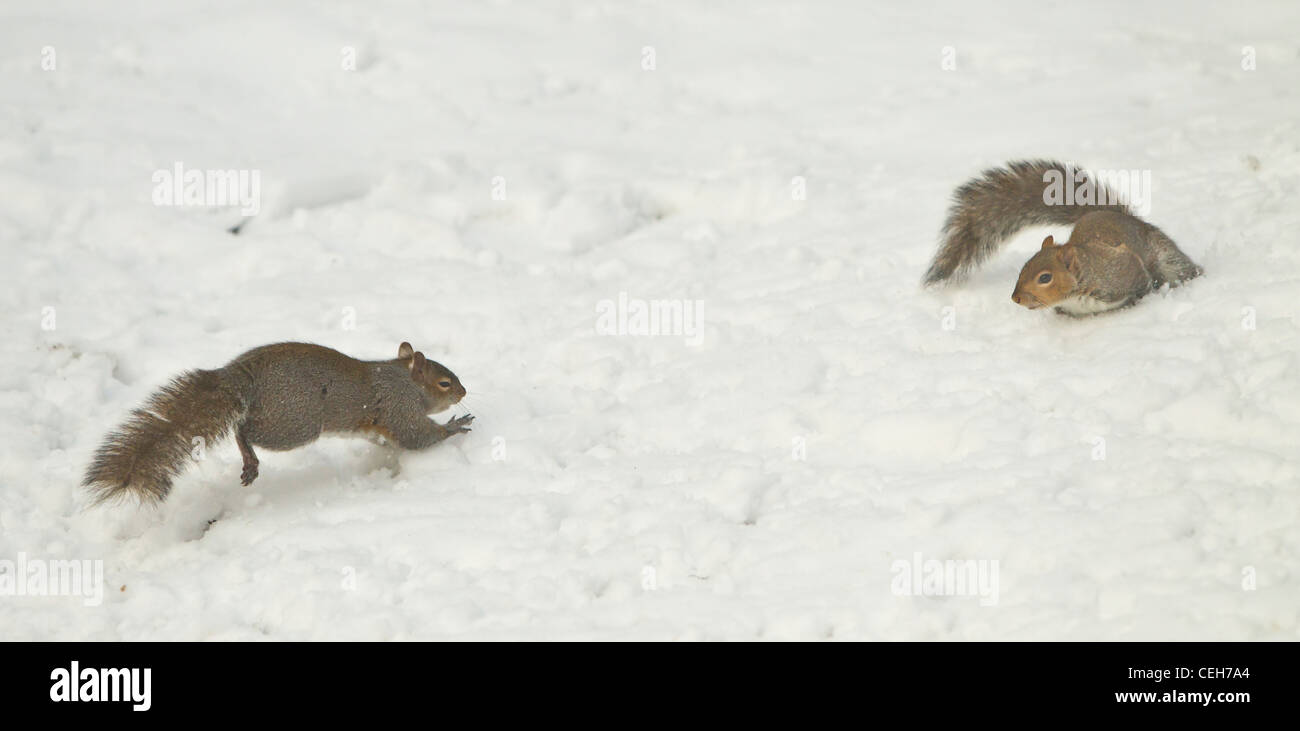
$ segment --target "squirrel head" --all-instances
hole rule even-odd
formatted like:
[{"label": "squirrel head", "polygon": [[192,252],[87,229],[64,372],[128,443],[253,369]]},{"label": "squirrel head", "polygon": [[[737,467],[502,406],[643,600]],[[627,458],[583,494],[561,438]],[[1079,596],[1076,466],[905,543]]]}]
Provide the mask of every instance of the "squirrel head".
[{"label": "squirrel head", "polygon": [[444,411],[460,401],[466,394],[466,390],[454,373],[442,365],[425,357],[423,353],[417,351],[407,342],[402,342],[399,347],[398,359],[405,362],[413,381],[422,388],[425,396],[426,413],[432,414]]},{"label": "squirrel head", "polygon": [[1079,262],[1074,248],[1068,243],[1056,245],[1052,236],[1046,236],[1040,249],[1022,268],[1011,300],[1031,310],[1054,305],[1070,296],[1078,287]]}]

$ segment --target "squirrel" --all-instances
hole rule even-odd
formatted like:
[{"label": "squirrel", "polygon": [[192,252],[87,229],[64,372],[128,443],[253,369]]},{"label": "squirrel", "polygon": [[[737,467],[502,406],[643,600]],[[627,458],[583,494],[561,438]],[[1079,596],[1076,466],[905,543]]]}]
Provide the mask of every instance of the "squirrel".
[{"label": "squirrel", "polygon": [[471,414],[454,418],[443,426],[426,417],[458,403],[467,392],[454,373],[402,342],[396,360],[362,361],[326,347],[308,343],[286,342],[254,348],[216,370],[190,370],[173,379],[108,436],[95,454],[83,481],[96,504],[134,494],[141,503],[162,503],[196,444],[212,444],[233,430],[243,461],[241,483],[247,487],[258,477],[259,461],[252,447],[281,451],[312,443],[324,432],[360,434],[413,450],[426,448],[458,433],[470,431]]},{"label": "squirrel", "polygon": [[[1112,191],[1076,169],[1052,160],[1013,161],[1004,168],[990,169],[956,189],[942,232],[943,240],[923,280],[927,286],[965,275],[993,254],[1008,238],[1029,225],[1074,224],[1068,242],[1057,245],[1051,235],[1045,238],[1040,249],[1022,268],[1011,301],[1030,309],[1055,306],[1056,312],[1078,318],[1128,306],[1167,283],[1174,287],[1204,273],[1161,229],[1142,220],[1123,204]],[[1050,203],[1047,194],[1049,177],[1078,182],[1077,198],[1088,202]]]}]

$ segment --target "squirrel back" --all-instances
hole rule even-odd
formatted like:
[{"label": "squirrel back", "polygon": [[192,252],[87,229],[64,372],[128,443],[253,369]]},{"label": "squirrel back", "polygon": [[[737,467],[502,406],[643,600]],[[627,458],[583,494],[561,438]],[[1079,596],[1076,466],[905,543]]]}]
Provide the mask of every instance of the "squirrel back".
[{"label": "squirrel back", "polygon": [[[1053,306],[1065,314],[1084,315],[1124,306],[1165,283],[1178,284],[1203,272],[1160,229],[1142,220],[1121,203],[1115,193],[1069,165],[1052,161],[1038,160],[1010,162],[1005,168],[991,169],[957,189],[943,229],[941,245],[925,276],[925,285],[963,276],[995,253],[1011,236],[1031,225],[1074,224],[1069,241],[1058,245],[1048,236],[1039,252],[1023,266],[1012,300],[1029,308]],[[1077,188],[1068,201],[1052,201],[1046,193],[1051,179],[1076,181]]]},{"label": "squirrel back", "polygon": [[162,388],[106,438],[92,460],[83,482],[97,502],[133,495],[143,502],[157,503],[166,498],[189,457],[233,431],[244,460],[243,482],[246,486],[256,479],[258,462],[253,445],[281,451],[309,443],[325,432],[356,433],[384,438],[406,449],[424,448],[455,433],[466,431],[473,416],[459,417],[443,427],[426,416],[445,410],[462,399],[466,391],[452,372],[402,342],[395,361],[360,361],[330,348],[306,343],[280,343],[248,350],[220,369],[187,371]]}]

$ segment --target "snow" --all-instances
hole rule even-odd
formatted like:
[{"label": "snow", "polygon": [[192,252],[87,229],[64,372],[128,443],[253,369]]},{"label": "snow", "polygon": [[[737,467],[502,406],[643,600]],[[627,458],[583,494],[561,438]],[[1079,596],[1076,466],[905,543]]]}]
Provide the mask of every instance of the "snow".
[{"label": "snow", "polygon": [[[75,3],[0,6],[0,243],[6,255],[0,383],[0,557],[103,560],[104,602],[87,607],[81,597],[0,596],[0,639],[924,639],[1300,639],[1300,323],[1297,4],[1005,2],[976,13],[968,4],[483,2]],[[318,342],[365,359],[392,358],[404,339],[456,372],[471,394],[454,413],[475,413],[474,430],[425,452],[394,455],[363,440],[327,438],[294,452],[261,452],[261,478],[243,489],[233,440],[212,448],[161,509],[87,508],[77,483],[100,438],[171,376],[280,339]],[[951,189],[984,168],[1020,157],[1059,158],[1101,168],[1151,170],[1154,188],[1150,218],[1206,269],[1205,277],[1119,312],[1079,321],[1017,307],[1008,300],[1019,267],[1050,229],[1027,231],[961,287],[920,289]],[[188,169],[259,170],[261,212],[234,237],[238,209],[152,205],[152,174],[181,162]],[[598,308],[620,298],[702,303],[700,338],[598,334]],[[997,597],[896,595],[896,563],[920,560],[997,562]]]}]

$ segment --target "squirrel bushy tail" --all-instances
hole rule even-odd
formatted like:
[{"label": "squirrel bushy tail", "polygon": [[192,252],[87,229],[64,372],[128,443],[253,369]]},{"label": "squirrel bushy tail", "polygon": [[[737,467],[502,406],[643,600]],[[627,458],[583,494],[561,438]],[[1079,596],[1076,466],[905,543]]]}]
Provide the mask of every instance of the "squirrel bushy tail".
[{"label": "squirrel bushy tail", "polygon": [[[943,241],[924,278],[926,286],[942,282],[954,276],[963,276],[995,253],[1006,240],[1027,226],[1051,224],[1073,224],[1087,213],[1104,210],[1130,213],[1125,206],[1114,204],[1049,204],[1044,200],[1045,176],[1049,171],[1058,171],[1067,182],[1077,170],[1063,163],[1044,160],[1013,161],[1004,168],[992,168],[957,189],[942,231]],[[1076,185],[1093,186],[1091,200],[1119,200],[1109,189],[1099,198],[1095,182],[1089,179],[1085,182],[1076,180]]]},{"label": "squirrel bushy tail", "polygon": [[[205,448],[221,438],[242,418],[247,409],[246,400],[219,370],[193,370],[182,374],[158,391],[140,408],[133,411],[125,423],[109,434],[96,453],[83,481],[92,494],[96,504],[133,495],[142,503],[160,503],[170,492],[173,478],[178,475],[197,446]],[[196,444],[195,437],[203,439]]]}]

